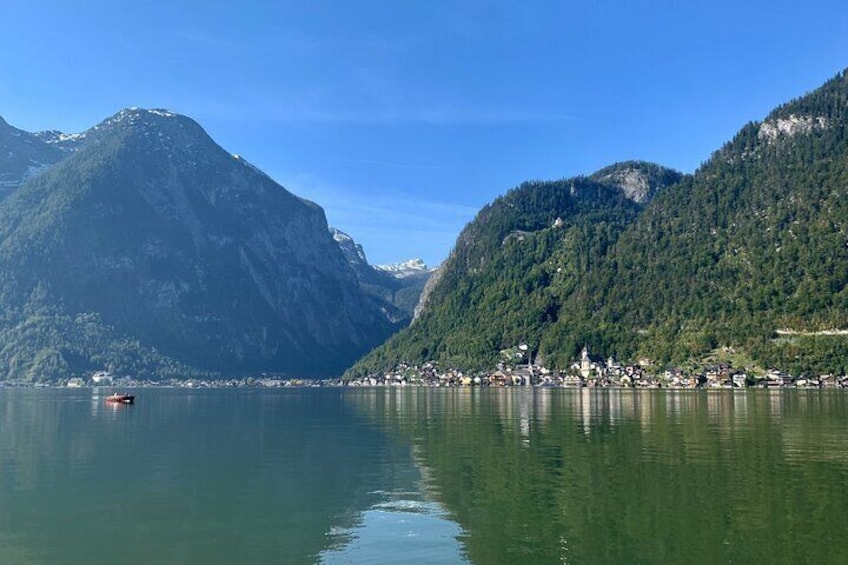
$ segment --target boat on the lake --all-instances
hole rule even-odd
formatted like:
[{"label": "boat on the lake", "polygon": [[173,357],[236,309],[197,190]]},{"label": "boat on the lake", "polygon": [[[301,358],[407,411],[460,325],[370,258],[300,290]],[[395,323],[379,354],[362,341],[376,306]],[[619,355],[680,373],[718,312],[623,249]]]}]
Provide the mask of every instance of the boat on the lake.
[{"label": "boat on the lake", "polygon": [[134,404],[134,395],[123,393],[124,394],[115,393],[111,395],[106,397],[105,400],[107,403],[124,404]]}]

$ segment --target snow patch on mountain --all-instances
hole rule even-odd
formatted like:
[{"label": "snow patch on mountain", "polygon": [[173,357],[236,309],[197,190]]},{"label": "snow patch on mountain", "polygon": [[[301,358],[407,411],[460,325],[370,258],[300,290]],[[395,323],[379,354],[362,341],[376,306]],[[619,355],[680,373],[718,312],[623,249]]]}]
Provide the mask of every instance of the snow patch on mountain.
[{"label": "snow patch on mountain", "polygon": [[146,115],[154,115],[169,118],[171,118],[179,115],[168,110],[159,108],[153,109],[145,109],[137,107],[130,107],[119,112],[118,119],[140,117]]},{"label": "snow patch on mountain", "polygon": [[150,114],[169,118],[177,116],[177,114],[163,109],[150,109],[145,111]]},{"label": "snow patch on mountain", "polygon": [[256,173],[266,177],[269,176],[263,171],[240,155],[238,154],[231,154],[234,160],[235,160]]},{"label": "snow patch on mountain", "polygon": [[43,142],[47,144],[58,148],[65,153],[72,153],[78,150],[87,137],[85,132],[69,134],[56,130],[36,132],[34,135]]}]

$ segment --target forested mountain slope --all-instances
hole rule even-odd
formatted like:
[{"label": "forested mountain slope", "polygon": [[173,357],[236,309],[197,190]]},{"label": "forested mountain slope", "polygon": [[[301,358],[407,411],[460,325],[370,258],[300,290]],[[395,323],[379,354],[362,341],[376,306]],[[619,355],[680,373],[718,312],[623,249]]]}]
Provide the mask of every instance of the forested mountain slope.
[{"label": "forested mountain slope", "polygon": [[[432,359],[460,367],[490,366],[497,358],[500,350],[524,342],[543,344],[542,351],[548,355],[578,347],[578,341],[562,346],[554,343],[562,337],[561,324],[569,315],[567,305],[570,298],[585,292],[583,275],[600,258],[604,257],[626,227],[638,217],[640,205],[632,200],[622,188],[583,177],[560,181],[525,183],[483,208],[461,234],[449,259],[442,268],[441,279],[430,295],[426,309],[410,327],[371,354],[355,368],[354,372],[373,370],[399,362],[421,362]],[[653,188],[656,179],[650,176],[649,182]]]}]

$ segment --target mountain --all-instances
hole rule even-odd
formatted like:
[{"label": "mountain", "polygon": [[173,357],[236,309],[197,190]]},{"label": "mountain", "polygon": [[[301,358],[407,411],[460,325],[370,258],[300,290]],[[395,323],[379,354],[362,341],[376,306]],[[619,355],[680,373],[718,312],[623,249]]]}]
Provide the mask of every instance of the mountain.
[{"label": "mountain", "polygon": [[368,262],[363,248],[351,236],[331,226],[330,231],[348,263],[356,274],[362,289],[375,300],[378,306],[391,321],[404,325],[411,320],[426,283],[431,273],[421,260],[413,260],[391,266],[373,266]]},{"label": "mountain", "polygon": [[0,117],[0,200],[5,197],[26,181],[53,165],[64,157],[62,151],[51,145],[44,142],[37,136],[11,126]]},{"label": "mountain", "polygon": [[163,110],[128,109],[118,113],[77,138],[83,140],[58,163],[21,186],[0,204],[0,337],[5,345],[0,353],[0,372],[10,376],[38,379],[57,374],[107,368],[159,375],[187,370],[229,375],[269,372],[305,376],[337,375],[354,359],[385,339],[395,328],[364,291],[329,231],[322,208],[290,193],[247,162],[223,150],[191,119]]},{"label": "mountain", "polygon": [[498,351],[525,342],[551,367],[565,368],[585,344],[598,354],[626,359],[647,357],[659,363],[686,363],[717,351],[735,352],[762,366],[775,366],[798,373],[844,372],[848,367],[848,340],[839,333],[848,318],[848,188],[848,77],[844,71],[817,90],[777,108],[762,121],[747,124],[691,176],[637,161],[619,164],[585,177],[546,183],[526,183],[486,206],[459,236],[455,248],[417,321],[358,363],[351,375],[383,370],[402,362],[433,360],[465,369],[490,368],[498,361]]}]

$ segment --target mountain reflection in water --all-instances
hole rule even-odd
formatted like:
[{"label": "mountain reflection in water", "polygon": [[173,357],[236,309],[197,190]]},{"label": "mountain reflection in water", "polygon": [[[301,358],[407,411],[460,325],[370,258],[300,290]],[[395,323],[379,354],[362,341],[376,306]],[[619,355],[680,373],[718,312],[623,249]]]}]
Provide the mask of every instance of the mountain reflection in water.
[{"label": "mountain reflection in water", "polygon": [[461,527],[466,556],[474,563],[679,563],[848,562],[848,545],[842,541],[844,510],[848,505],[848,449],[846,395],[836,391],[689,391],[429,389],[380,390],[350,392],[347,397],[362,413],[378,422],[402,444],[409,444],[429,483],[431,493]]}]

